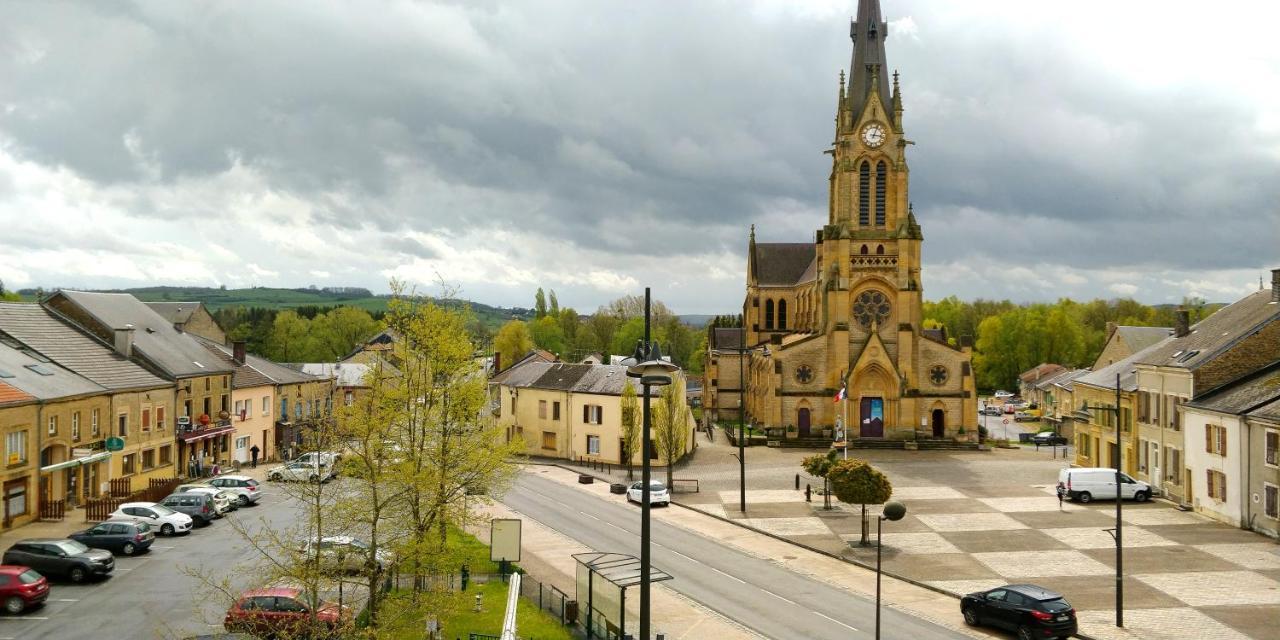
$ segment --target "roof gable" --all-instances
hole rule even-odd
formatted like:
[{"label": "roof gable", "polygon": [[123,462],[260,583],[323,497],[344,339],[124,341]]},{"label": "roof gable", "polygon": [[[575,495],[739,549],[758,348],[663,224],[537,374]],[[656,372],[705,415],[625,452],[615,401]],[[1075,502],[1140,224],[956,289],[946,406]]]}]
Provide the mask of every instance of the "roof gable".
[{"label": "roof gable", "polygon": [[113,348],[95,336],[38,304],[16,303],[0,303],[0,333],[6,334],[50,359],[105,388],[114,390],[159,388],[173,384],[118,353]]}]

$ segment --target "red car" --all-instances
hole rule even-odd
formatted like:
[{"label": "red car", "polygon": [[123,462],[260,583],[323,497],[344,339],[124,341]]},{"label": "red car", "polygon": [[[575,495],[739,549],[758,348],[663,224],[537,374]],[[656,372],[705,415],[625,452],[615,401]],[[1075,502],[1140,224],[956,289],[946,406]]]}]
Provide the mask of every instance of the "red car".
[{"label": "red car", "polygon": [[340,608],[336,603],[322,602],[314,614],[320,629],[308,629],[311,622],[311,611],[301,590],[294,588],[265,588],[246,591],[228,611],[224,619],[224,628],[229,632],[240,632],[265,637],[286,637],[290,638],[327,636],[346,626],[351,621],[350,608]]},{"label": "red car", "polygon": [[0,565],[0,599],[3,603],[5,611],[15,615],[20,614],[28,608],[41,605],[47,599],[50,590],[47,579],[36,571],[25,566],[15,565]]}]

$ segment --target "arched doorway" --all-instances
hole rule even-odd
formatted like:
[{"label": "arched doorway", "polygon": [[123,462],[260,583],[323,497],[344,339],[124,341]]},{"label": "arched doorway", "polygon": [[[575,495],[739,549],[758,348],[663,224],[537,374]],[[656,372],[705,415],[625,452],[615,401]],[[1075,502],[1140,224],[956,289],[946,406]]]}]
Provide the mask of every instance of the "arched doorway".
[{"label": "arched doorway", "polygon": [[931,417],[932,432],[934,438],[941,438],[945,437],[945,410],[938,408],[932,410]]},{"label": "arched doorway", "polygon": [[798,409],[797,416],[797,424],[800,438],[810,437],[811,421],[811,410],[807,407],[802,407]]}]

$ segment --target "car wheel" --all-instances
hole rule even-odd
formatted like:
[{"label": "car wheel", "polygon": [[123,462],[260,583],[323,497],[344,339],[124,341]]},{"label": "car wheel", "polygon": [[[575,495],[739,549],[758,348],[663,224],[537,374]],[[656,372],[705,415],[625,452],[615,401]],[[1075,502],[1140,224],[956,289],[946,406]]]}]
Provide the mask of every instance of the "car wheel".
[{"label": "car wheel", "polygon": [[1018,627],[1017,634],[1018,640],[1034,640],[1035,636],[1029,627],[1024,625]]},{"label": "car wheel", "polygon": [[25,602],[21,597],[13,596],[6,599],[4,603],[5,611],[13,615],[21,614],[25,609]]},{"label": "car wheel", "polygon": [[964,608],[962,612],[966,624],[972,626],[976,626],[980,625],[980,618],[976,610],[972,607]]},{"label": "car wheel", "polygon": [[313,483],[319,482],[319,476],[316,474],[311,474],[309,477],[309,481]]},{"label": "car wheel", "polygon": [[250,502],[246,495],[240,495],[238,498],[238,502],[240,507],[245,507],[249,506]]},{"label": "car wheel", "polygon": [[1135,494],[1134,498],[1136,502],[1145,502],[1149,500],[1151,496],[1150,492],[1144,491],[1140,491]]},{"label": "car wheel", "polygon": [[83,583],[87,576],[85,569],[78,566],[73,568],[69,571],[68,576],[69,580],[74,583]]},{"label": "car wheel", "polygon": [[278,473],[274,473],[269,476],[269,480],[276,481],[282,481],[282,475]]},{"label": "car wheel", "polygon": [[136,551],[136,546],[132,543],[125,543],[121,550],[122,554],[128,556],[132,556]]},{"label": "car wheel", "polygon": [[165,523],[161,528],[160,532],[162,535],[171,536],[174,534],[175,530],[172,524]]},{"label": "car wheel", "polygon": [[1081,503],[1087,503],[1091,502],[1092,498],[1091,493],[1087,492],[1081,492],[1077,494],[1077,500]]}]

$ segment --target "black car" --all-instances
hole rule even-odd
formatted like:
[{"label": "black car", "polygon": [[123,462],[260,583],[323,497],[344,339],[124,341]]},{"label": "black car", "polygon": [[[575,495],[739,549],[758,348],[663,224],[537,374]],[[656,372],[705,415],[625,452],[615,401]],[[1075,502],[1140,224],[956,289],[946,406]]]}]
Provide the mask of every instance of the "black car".
[{"label": "black car", "polygon": [[71,534],[69,538],[92,548],[102,549],[128,556],[147,550],[153,544],[155,536],[149,524],[126,521],[107,521],[88,529]]},{"label": "black car", "polygon": [[1034,434],[1031,439],[1031,443],[1036,445],[1049,446],[1053,445],[1062,446],[1066,446],[1069,442],[1068,438],[1059,434],[1049,431]]},{"label": "black car", "polygon": [[208,525],[218,516],[213,496],[206,493],[174,493],[163,499],[160,504],[173,510],[191,517],[194,525]]},{"label": "black car", "polygon": [[987,591],[968,594],[961,599],[962,613],[967,624],[976,626],[984,624],[1017,632],[1018,640],[1030,640],[1042,638],[1069,638],[1077,632],[1077,622],[1074,608],[1059,594],[1035,585],[1020,584],[1003,586]]},{"label": "black car", "polygon": [[106,576],[114,570],[114,559],[110,552],[100,549],[91,549],[82,543],[69,539],[25,539],[14,544],[3,554],[3,565],[23,565],[31,568],[46,576],[60,576],[77,583],[82,582],[91,576]]}]

